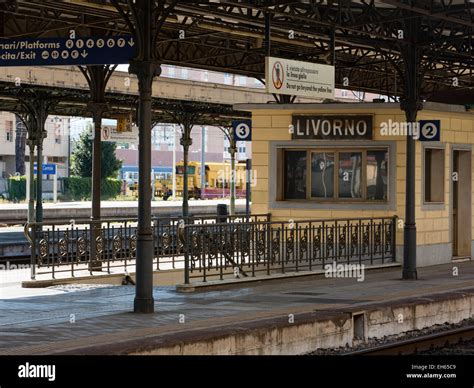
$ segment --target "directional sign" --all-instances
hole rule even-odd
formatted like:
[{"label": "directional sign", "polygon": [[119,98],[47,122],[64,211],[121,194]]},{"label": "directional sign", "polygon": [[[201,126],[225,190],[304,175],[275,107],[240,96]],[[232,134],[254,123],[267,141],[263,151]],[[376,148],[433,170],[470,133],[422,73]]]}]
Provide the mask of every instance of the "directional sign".
[{"label": "directional sign", "polygon": [[419,120],[420,135],[419,140],[422,141],[440,141],[440,131],[441,129],[440,120]]},{"label": "directional sign", "polygon": [[[56,164],[42,164],[42,174],[47,175],[55,175],[56,173]],[[35,162],[34,167],[34,174],[37,174],[37,165]]]},{"label": "directional sign", "polygon": [[84,65],[107,64],[124,64],[128,63],[130,59],[134,57],[136,44],[132,36],[114,36],[112,37],[76,37],[75,39],[61,38],[21,39],[0,40],[0,66],[37,66],[60,65]]},{"label": "directional sign", "polygon": [[234,140],[237,141],[251,141],[251,120],[233,120],[232,124],[234,136]]}]

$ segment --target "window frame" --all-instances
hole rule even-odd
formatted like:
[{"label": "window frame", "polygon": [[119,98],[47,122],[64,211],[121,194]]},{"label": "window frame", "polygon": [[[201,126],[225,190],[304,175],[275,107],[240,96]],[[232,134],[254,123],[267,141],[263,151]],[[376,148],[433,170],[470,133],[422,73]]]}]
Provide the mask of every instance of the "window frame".
[{"label": "window frame", "polygon": [[[304,148],[299,148],[283,149],[282,156],[281,164],[283,167],[279,179],[281,183],[281,201],[296,201],[300,202],[303,201],[307,201],[308,195],[308,186],[307,182],[308,176],[308,154],[307,149],[303,147]],[[286,171],[284,168],[285,164],[286,152],[299,152],[306,151],[306,175],[305,180],[306,180],[305,184],[306,188],[306,198],[285,199],[285,185]]]},{"label": "window frame", "polygon": [[[422,160],[421,171],[421,209],[425,211],[434,210],[444,210],[446,205],[446,164],[447,160],[450,156],[446,154],[446,143],[442,142],[424,142],[422,145],[421,156]],[[426,176],[425,172],[426,164],[426,149],[434,149],[443,151],[443,156],[444,160],[443,167],[443,193],[444,193],[442,202],[434,202],[426,201]]]},{"label": "window frame", "polygon": [[[306,198],[300,199],[284,198],[284,189],[281,197],[276,201],[283,202],[309,202],[321,204],[348,204],[352,203],[390,205],[391,165],[391,150],[390,146],[384,145],[379,146],[374,144],[374,146],[366,147],[362,146],[356,147],[333,147],[329,146],[303,147],[281,147],[283,158],[281,162],[283,165],[283,170],[279,177],[284,187],[285,181],[284,172],[285,152],[290,151],[306,151]],[[361,153],[362,157],[361,166],[361,187],[362,198],[347,198],[339,196],[339,162],[341,153]],[[312,197],[312,173],[311,168],[313,153],[330,153],[334,154],[334,192],[333,197],[328,198]],[[371,151],[382,151],[388,153],[387,160],[389,164],[387,170],[387,194],[384,200],[367,199],[367,152]]]}]

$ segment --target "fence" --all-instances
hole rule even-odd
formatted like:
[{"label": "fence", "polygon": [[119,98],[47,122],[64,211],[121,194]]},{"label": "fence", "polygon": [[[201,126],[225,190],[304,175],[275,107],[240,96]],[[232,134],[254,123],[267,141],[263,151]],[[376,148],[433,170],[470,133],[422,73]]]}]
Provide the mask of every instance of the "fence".
[{"label": "fence", "polygon": [[307,220],[288,223],[284,222],[259,221],[228,224],[222,223],[212,225],[198,224],[184,226],[184,239],[188,242],[185,246],[185,283],[215,279],[266,275],[289,272],[310,271],[324,268],[326,263],[368,264],[372,265],[395,261],[396,243],[396,217],[380,218],[337,219],[327,220]]},{"label": "fence", "polygon": [[[311,220],[296,221],[291,223],[272,221],[269,214],[228,216],[214,214],[196,217],[160,217],[152,219],[152,227],[155,270],[183,269],[185,283],[274,274],[279,273],[321,270],[327,264],[337,263],[358,264],[382,264],[395,261],[396,243],[396,217]],[[63,222],[33,223],[25,225],[25,234],[31,245],[31,276],[33,280],[37,274],[50,274],[54,278],[58,273],[67,272],[76,277],[76,271],[87,271],[92,275],[98,271],[110,273],[117,267],[125,271],[135,265],[137,242],[137,218],[120,220],[107,218],[100,221],[83,220],[68,225]]]},{"label": "fence", "polygon": [[[122,268],[125,272],[131,266],[135,265],[137,242],[137,218],[125,218],[120,220],[114,219],[102,219],[98,221],[93,221],[89,219],[77,220],[72,223],[57,221],[25,224],[24,230],[25,235],[31,246],[31,278],[35,279],[37,274],[50,274],[54,279],[58,273],[68,272],[72,277],[76,276],[76,272],[85,270],[92,274],[98,271],[111,273],[114,268]],[[225,216],[213,214],[209,215],[182,217],[158,217],[152,219],[152,228],[154,251],[154,269],[161,270],[180,268],[184,268],[183,225],[209,224],[224,221],[231,223],[269,221],[271,217],[267,214],[249,216],[245,215]]]}]

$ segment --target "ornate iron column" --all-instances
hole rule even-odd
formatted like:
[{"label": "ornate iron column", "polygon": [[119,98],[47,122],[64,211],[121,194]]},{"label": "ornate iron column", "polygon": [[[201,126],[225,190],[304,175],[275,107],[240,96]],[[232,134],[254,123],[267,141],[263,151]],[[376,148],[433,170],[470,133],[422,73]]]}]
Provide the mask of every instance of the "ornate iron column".
[{"label": "ornate iron column", "polygon": [[48,92],[38,92],[27,98],[22,100],[22,104],[26,108],[34,123],[31,127],[35,134],[33,139],[36,141],[37,153],[37,171],[36,194],[36,222],[43,222],[42,188],[42,165],[43,157],[42,153],[43,145],[43,141],[47,136],[47,132],[45,129],[45,125],[49,112],[57,102]]},{"label": "ornate iron column", "polygon": [[230,146],[229,151],[231,158],[230,184],[230,215],[235,215],[236,188],[235,180],[236,180],[235,157],[237,151],[236,142],[233,136],[230,136]]},{"label": "ornate iron column", "polygon": [[237,151],[236,139],[235,141],[232,125],[229,123],[224,123],[216,121],[216,125],[224,134],[227,138],[229,142],[229,152],[231,157],[230,196],[230,215],[235,215],[236,188],[235,187],[236,174],[235,167],[235,155]]},{"label": "ornate iron column", "polygon": [[188,172],[189,150],[192,144],[191,132],[194,125],[198,124],[200,113],[198,112],[193,112],[190,107],[185,104],[182,104],[182,109],[175,111],[168,111],[168,114],[173,117],[176,122],[182,126],[182,135],[180,139],[180,143],[183,148],[183,192],[182,213],[183,217],[189,216],[189,202]]},{"label": "ornate iron column", "polygon": [[[151,129],[152,85],[154,77],[159,75],[161,70],[160,65],[150,60],[135,60],[130,63],[129,72],[137,75],[139,83],[139,95],[140,93],[138,122],[139,130],[139,171],[138,194],[138,216],[137,239],[136,284],[136,294],[134,304],[134,311],[142,313],[154,313],[153,285],[153,240],[151,222]],[[149,33],[143,32],[145,42],[150,38]]]},{"label": "ornate iron column", "polygon": [[[401,109],[405,112],[407,123],[416,123],[418,111],[422,109],[422,101],[420,96],[421,84],[423,76],[420,72],[421,54],[421,50],[417,45],[418,38],[421,34],[420,23],[419,18],[411,18],[404,23],[405,41],[400,45],[403,61],[405,66],[404,79],[404,94],[401,103]],[[403,279],[417,279],[416,256],[416,230],[415,207],[415,164],[416,148],[415,139],[409,134],[407,134],[406,141],[406,191],[405,214],[404,237],[404,247],[403,270],[402,275]]]},{"label": "ornate iron column", "polygon": [[37,143],[36,138],[36,120],[34,116],[26,112],[16,113],[17,120],[20,120],[26,131],[27,137],[25,141],[28,146],[29,150],[29,166],[28,171],[25,170],[28,174],[29,196],[28,201],[28,205],[27,222],[31,223],[35,221],[35,193],[34,170],[34,151]]},{"label": "ornate iron column", "polygon": [[191,135],[192,125],[188,119],[187,122],[183,123],[183,129],[182,136],[180,142],[183,148],[183,162],[184,166],[183,175],[183,192],[182,213],[183,217],[189,216],[189,205],[188,201],[189,199],[188,176],[189,149],[192,144],[192,140]]},{"label": "ornate iron column", "polygon": [[35,136],[36,132],[34,128],[37,122],[31,114],[27,115],[26,124],[28,135],[27,142],[29,149],[29,190],[28,213],[28,223],[35,222],[35,196],[34,165],[34,156],[36,141],[37,143]]},{"label": "ornate iron column", "polygon": [[152,98],[152,84],[154,77],[159,75],[161,71],[160,65],[156,58],[155,47],[159,31],[177,2],[173,1],[169,4],[163,0],[155,1],[141,0],[127,1],[127,7],[117,0],[110,0],[117,9],[126,22],[137,43],[136,57],[130,61],[129,73],[137,75],[139,87],[139,104],[138,115],[139,137],[139,169],[137,247],[136,272],[136,294],[134,304],[134,312],[141,313],[154,313],[153,284],[153,241],[151,219],[151,152]]},{"label": "ornate iron column", "polygon": [[91,112],[94,124],[93,135],[92,170],[92,188],[91,197],[92,199],[90,236],[90,270],[98,271],[102,270],[101,262],[97,258],[97,253],[96,242],[98,237],[100,237],[101,197],[101,181],[102,177],[101,168],[101,127],[103,115],[108,110],[108,106],[105,100],[105,88],[116,66],[101,65],[95,66],[79,66],[80,71],[82,72],[88,83],[90,90],[91,99],[87,106],[88,110]]}]

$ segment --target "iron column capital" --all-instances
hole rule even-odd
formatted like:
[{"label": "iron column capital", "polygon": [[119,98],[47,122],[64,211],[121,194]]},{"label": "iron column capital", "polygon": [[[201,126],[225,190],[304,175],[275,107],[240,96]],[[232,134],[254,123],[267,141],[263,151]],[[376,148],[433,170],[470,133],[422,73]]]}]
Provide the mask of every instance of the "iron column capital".
[{"label": "iron column capital", "polygon": [[180,143],[184,148],[189,149],[189,148],[192,144],[192,138],[188,136],[184,137],[186,136],[183,135],[180,140]]},{"label": "iron column capital", "polygon": [[95,121],[98,119],[102,119],[103,114],[108,111],[109,107],[108,103],[103,102],[99,102],[89,101],[87,104],[87,110],[92,113],[93,119]]},{"label": "iron column capital", "polygon": [[148,61],[144,60],[134,60],[130,60],[129,73],[137,76],[140,90],[151,90],[153,79],[161,74],[161,67],[160,63],[152,60]]}]

